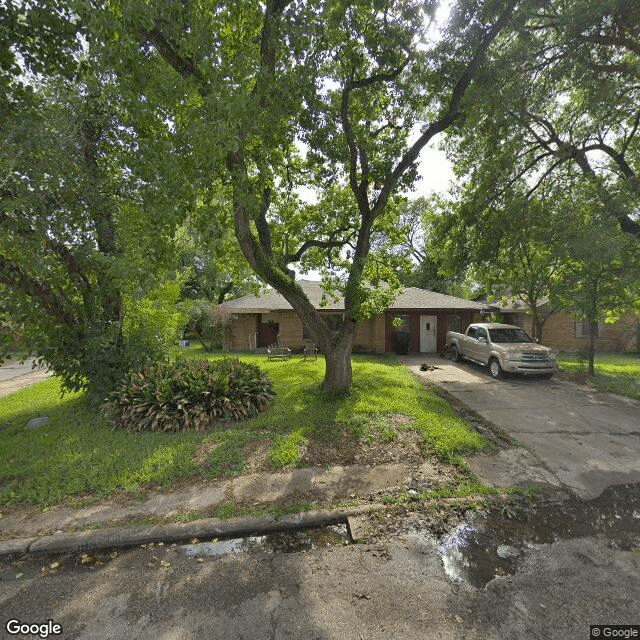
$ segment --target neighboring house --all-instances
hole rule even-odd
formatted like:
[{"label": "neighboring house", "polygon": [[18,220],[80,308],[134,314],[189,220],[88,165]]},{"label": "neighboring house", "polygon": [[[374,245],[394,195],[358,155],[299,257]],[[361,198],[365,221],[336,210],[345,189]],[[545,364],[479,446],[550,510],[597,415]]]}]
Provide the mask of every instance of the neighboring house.
[{"label": "neighboring house", "polygon": [[[446,330],[462,331],[487,308],[483,304],[417,288],[407,288],[384,313],[359,323],[354,344],[354,351],[379,353],[393,352],[395,332],[407,330],[410,334],[409,350],[413,352],[434,353],[444,351]],[[224,308],[236,317],[227,328],[224,345],[231,350],[250,350],[276,343],[295,349],[302,349],[305,343],[314,339],[285,298],[274,290],[259,296],[246,296],[224,303]],[[344,312],[343,299],[334,300],[325,294],[318,281],[299,280],[299,284],[313,305],[324,315],[327,322],[338,324]],[[394,326],[393,318],[399,318],[403,321],[401,326]]]},{"label": "neighboring house", "polygon": [[[591,328],[589,324],[578,319],[570,312],[561,310],[551,314],[545,322],[542,332],[542,342],[546,345],[565,352],[573,352],[581,348],[588,348]],[[618,321],[611,323],[599,322],[595,343],[596,352],[605,353],[631,351],[637,347],[638,334],[640,330],[640,317],[628,311]],[[529,334],[533,334],[531,316],[526,313],[526,306],[521,300],[513,299],[504,304],[494,303],[505,322],[520,326]],[[540,314],[544,317],[550,310],[547,300],[543,299],[538,307]]]}]

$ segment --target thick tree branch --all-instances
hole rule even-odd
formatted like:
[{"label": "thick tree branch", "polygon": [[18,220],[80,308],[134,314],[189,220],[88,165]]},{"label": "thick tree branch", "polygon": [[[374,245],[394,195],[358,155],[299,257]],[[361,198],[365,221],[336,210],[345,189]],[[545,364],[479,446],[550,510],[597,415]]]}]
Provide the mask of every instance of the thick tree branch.
[{"label": "thick tree branch", "polygon": [[597,192],[600,199],[603,203],[613,214],[619,223],[621,228],[624,232],[634,236],[635,239],[640,241],[640,224],[631,218],[628,214],[615,200],[606,188],[602,184],[597,174],[590,164],[586,154],[583,150],[574,147],[572,150],[572,158],[580,168],[585,176],[591,180],[596,187]]},{"label": "thick tree branch", "polygon": [[543,173],[536,182],[527,192],[525,195],[525,199],[529,199],[537,190],[541,186],[544,181],[556,168],[569,160],[565,155],[557,160],[546,170]]},{"label": "thick tree branch", "polygon": [[392,122],[388,122],[374,131],[369,134],[370,139],[374,139],[377,137],[387,129],[392,129],[396,131],[400,131],[404,130],[404,127],[390,123]]},{"label": "thick tree branch", "polygon": [[597,34],[583,34],[577,37],[586,42],[601,44],[607,46],[622,47],[640,56],[640,45],[637,40],[635,40],[628,38],[617,37],[599,33]]},{"label": "thick tree branch", "polygon": [[584,147],[583,151],[598,150],[603,152],[613,160],[620,170],[624,177],[632,181],[637,181],[638,178],[635,172],[627,162],[623,154],[604,142],[599,142],[601,143],[594,144]]},{"label": "thick tree branch", "polygon": [[365,88],[374,84],[378,83],[393,82],[402,73],[409,63],[414,59],[410,52],[400,66],[388,72],[381,72],[362,79],[352,79],[350,83],[350,89],[356,89]]},{"label": "thick tree branch", "polygon": [[193,77],[197,82],[201,94],[206,95],[209,90],[208,84],[197,67],[195,60],[182,56],[176,47],[172,45],[164,35],[156,24],[151,30],[140,30],[140,36],[147,42],[152,45],[162,58],[176,71],[184,78]]},{"label": "thick tree branch", "polygon": [[624,155],[627,150],[629,145],[635,136],[637,132],[640,125],[640,110],[638,110],[634,119],[634,123],[632,128],[628,135],[626,136],[622,145],[620,153]]},{"label": "thick tree branch", "polygon": [[273,256],[271,235],[269,225],[266,219],[266,215],[271,203],[271,189],[267,187],[263,191],[261,205],[256,220],[256,227],[258,234],[259,241],[267,255]]},{"label": "thick tree branch", "polygon": [[296,253],[283,255],[283,256],[280,262],[282,266],[297,262],[301,259],[305,252],[312,248],[329,249],[342,247],[347,244],[347,240],[342,238],[337,240],[325,240],[310,239],[303,242]]},{"label": "thick tree branch", "polygon": [[345,85],[342,90],[340,114],[343,131],[346,139],[349,152],[349,181],[352,191],[358,200],[361,195],[360,186],[358,183],[357,175],[358,153],[357,146],[349,114],[349,98],[351,90],[351,79]]}]

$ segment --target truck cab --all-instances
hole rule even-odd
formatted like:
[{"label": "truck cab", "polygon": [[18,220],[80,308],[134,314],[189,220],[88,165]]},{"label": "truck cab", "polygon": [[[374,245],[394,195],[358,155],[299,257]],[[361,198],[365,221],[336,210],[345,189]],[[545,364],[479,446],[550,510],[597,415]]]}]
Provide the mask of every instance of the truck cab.
[{"label": "truck cab", "polygon": [[446,340],[453,361],[457,362],[466,359],[488,367],[490,375],[495,378],[499,378],[506,372],[540,376],[550,378],[556,370],[556,352],[552,349],[540,345],[529,337],[521,328],[513,325],[494,323],[472,323],[467,329],[466,334],[448,331]]}]

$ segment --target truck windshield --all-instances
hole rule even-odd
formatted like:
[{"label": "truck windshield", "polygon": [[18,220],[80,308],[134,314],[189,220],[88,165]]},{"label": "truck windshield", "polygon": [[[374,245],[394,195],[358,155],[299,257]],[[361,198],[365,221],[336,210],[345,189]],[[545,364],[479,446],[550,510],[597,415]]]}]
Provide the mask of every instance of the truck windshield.
[{"label": "truck windshield", "polygon": [[520,328],[500,328],[496,329],[489,329],[490,337],[492,343],[529,343],[533,342],[529,336]]}]

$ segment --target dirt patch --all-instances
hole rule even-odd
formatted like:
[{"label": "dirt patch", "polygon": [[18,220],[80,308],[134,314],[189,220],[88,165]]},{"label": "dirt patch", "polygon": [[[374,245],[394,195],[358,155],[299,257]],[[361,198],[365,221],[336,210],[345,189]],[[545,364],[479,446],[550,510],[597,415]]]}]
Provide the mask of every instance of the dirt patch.
[{"label": "dirt patch", "polygon": [[326,440],[310,437],[307,444],[300,450],[300,460],[305,466],[364,465],[377,465],[398,462],[410,464],[423,462],[425,458],[422,447],[422,435],[415,430],[405,428],[414,420],[410,417],[397,414],[389,418],[389,431],[378,433],[373,432],[358,439],[350,429],[343,429],[339,440]]},{"label": "dirt patch", "polygon": [[273,442],[269,439],[250,441],[243,448],[243,455],[250,472],[263,471],[269,471],[273,469],[268,453],[270,447]]},{"label": "dirt patch", "polygon": [[411,416],[404,414],[392,414],[388,417],[390,428],[406,427],[408,425],[413,424],[415,420],[413,416]]},{"label": "dirt patch", "polygon": [[208,462],[208,458],[211,452],[215,450],[219,446],[219,442],[215,441],[203,441],[198,443],[194,452],[192,455],[192,459],[196,462],[206,467]]}]

